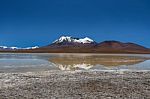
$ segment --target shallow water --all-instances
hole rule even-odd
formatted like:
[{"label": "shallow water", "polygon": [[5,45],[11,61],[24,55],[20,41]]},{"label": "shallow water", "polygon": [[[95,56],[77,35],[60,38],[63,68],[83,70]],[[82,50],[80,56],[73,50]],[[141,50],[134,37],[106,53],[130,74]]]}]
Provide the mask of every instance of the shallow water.
[{"label": "shallow water", "polygon": [[150,56],[149,54],[143,55],[145,54],[49,54],[45,53],[37,54],[36,53],[32,54],[17,54],[5,53],[1,53],[0,56],[0,72],[25,72],[47,70],[123,70],[150,70]]}]

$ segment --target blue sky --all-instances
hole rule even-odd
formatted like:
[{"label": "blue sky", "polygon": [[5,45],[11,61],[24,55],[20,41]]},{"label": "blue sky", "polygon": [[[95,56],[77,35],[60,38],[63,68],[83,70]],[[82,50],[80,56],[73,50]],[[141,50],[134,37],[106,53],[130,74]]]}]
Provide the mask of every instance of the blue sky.
[{"label": "blue sky", "polygon": [[32,46],[36,45],[41,46],[47,45],[62,35],[68,35],[78,37],[84,37],[86,36],[91,38],[98,42],[106,40],[116,40],[126,42],[132,42],[137,43],[150,48],[150,5],[150,0],[0,0],[0,45],[13,46],[23,47]]}]

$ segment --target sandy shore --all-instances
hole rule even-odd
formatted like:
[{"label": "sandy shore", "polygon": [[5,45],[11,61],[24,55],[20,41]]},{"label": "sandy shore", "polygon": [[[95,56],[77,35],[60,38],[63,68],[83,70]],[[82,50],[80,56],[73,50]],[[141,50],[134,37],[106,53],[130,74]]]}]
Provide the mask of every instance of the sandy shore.
[{"label": "sandy shore", "polygon": [[104,71],[52,71],[44,71],[43,72],[39,72],[17,73],[0,73],[0,99],[150,99],[150,72],[148,71],[142,71],[138,72],[132,71],[124,71],[120,72],[110,71],[112,72]]}]

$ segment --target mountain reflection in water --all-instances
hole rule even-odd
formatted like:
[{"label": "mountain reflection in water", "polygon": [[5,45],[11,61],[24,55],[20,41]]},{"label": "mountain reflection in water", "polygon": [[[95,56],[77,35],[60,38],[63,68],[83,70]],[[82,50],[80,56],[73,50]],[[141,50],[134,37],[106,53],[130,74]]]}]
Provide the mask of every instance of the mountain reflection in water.
[{"label": "mountain reflection in water", "polygon": [[106,68],[111,68],[120,66],[124,65],[128,66],[131,65],[138,64],[145,61],[149,59],[149,58],[144,57],[132,56],[110,56],[112,55],[106,56],[99,56],[95,55],[87,56],[78,55],[80,56],[68,55],[63,55],[65,56],[53,57],[48,60],[53,63],[57,66],[62,70],[72,70],[85,69],[89,69],[93,68],[93,67],[98,65],[102,66]]}]

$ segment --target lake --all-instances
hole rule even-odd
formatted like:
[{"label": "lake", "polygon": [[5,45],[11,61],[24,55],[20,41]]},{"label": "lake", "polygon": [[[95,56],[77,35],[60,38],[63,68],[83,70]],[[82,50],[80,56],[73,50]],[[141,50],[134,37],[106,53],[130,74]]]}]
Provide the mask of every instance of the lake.
[{"label": "lake", "polygon": [[148,54],[79,54],[81,53],[76,54],[72,53],[74,54],[58,54],[40,53],[24,54],[16,53],[18,54],[12,53],[1,53],[0,56],[0,72],[23,72],[38,71],[57,70],[68,70],[72,71],[79,70],[150,70],[150,55]]}]

